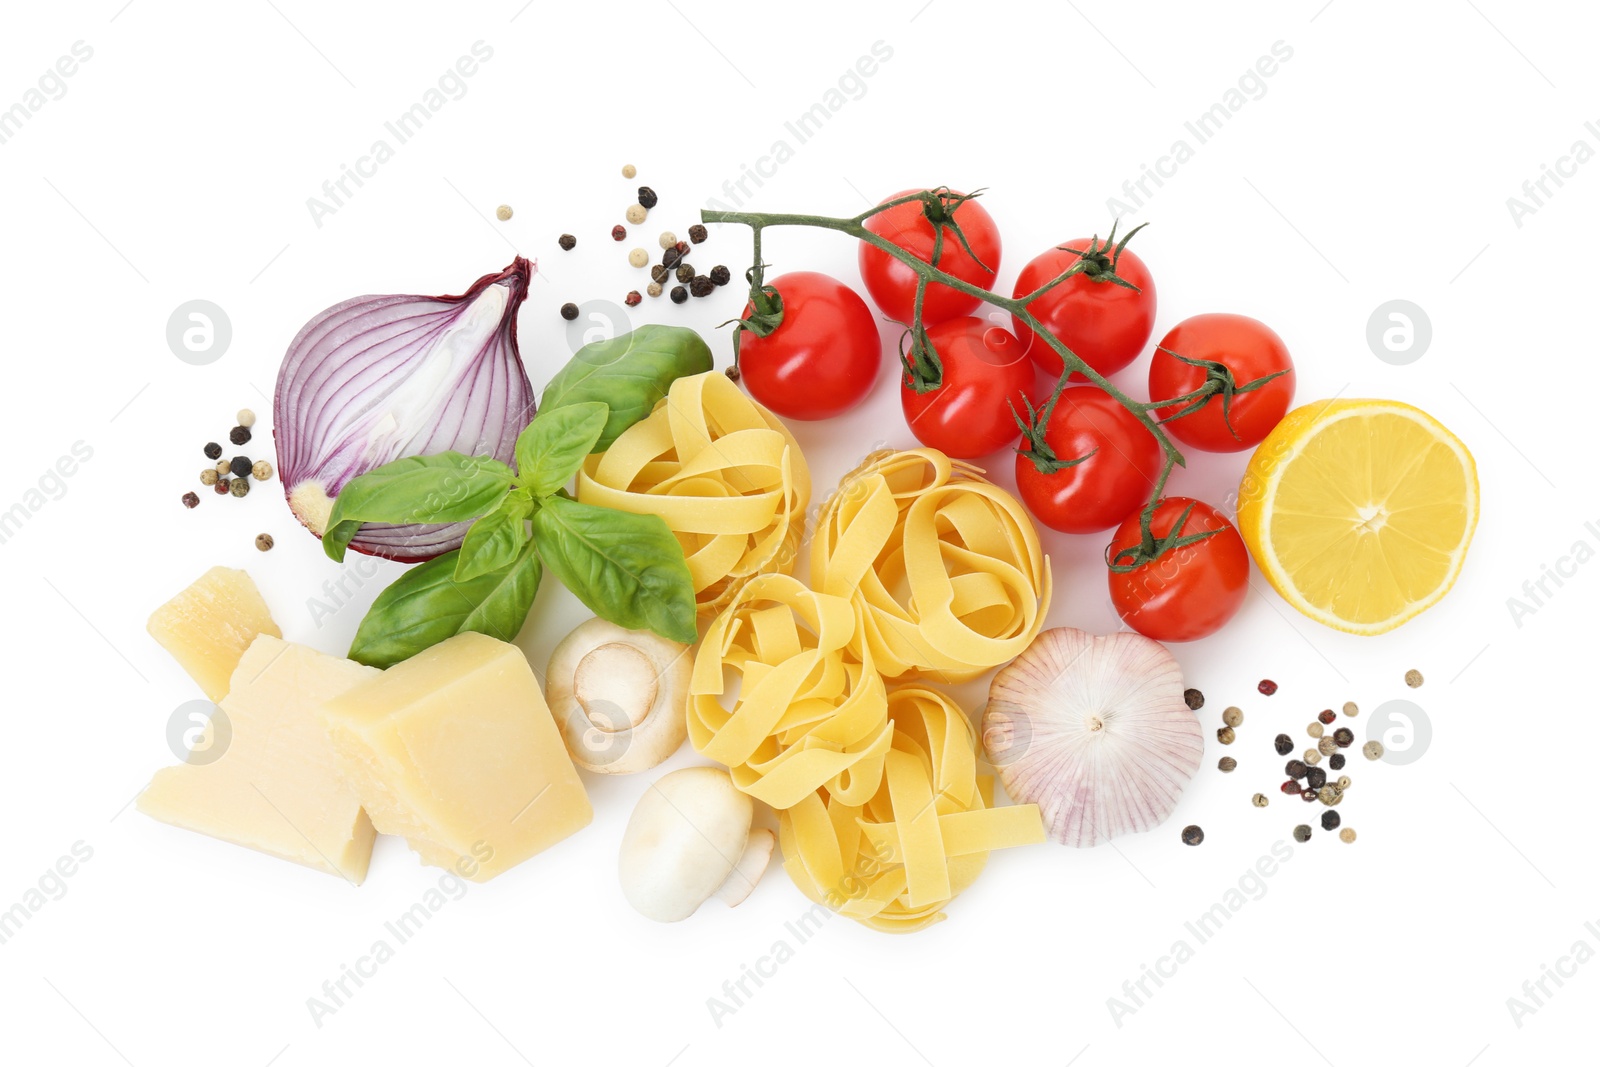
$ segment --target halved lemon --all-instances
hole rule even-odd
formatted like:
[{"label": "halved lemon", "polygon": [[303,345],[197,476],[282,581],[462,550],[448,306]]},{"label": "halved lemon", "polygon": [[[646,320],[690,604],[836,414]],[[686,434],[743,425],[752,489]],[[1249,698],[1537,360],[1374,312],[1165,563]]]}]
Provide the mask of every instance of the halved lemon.
[{"label": "halved lemon", "polygon": [[1445,597],[1460,572],[1478,518],[1479,496],[1475,461],[1461,441],[1433,417],[1411,405],[1389,400],[1345,399],[1312,403],[1290,412],[1255,451],[1241,483],[1237,525],[1261,572],[1284,599],[1312,619],[1343,631],[1371,636],[1393,630]]}]

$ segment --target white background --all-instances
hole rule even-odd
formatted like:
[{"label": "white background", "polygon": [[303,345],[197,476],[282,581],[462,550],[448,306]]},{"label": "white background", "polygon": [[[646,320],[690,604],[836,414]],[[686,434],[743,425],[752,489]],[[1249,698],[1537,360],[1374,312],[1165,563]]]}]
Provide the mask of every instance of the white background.
[{"label": "white background", "polygon": [[[0,151],[6,305],[0,510],[20,501],[79,440],[94,453],[1,549],[7,677],[0,910],[18,901],[80,840],[94,854],[0,951],[0,1045],[8,1062],[154,1065],[379,1062],[714,1064],[742,1062],[1043,1063],[1260,1062],[1526,1064],[1587,1055],[1600,963],[1584,965],[1518,1026],[1506,1001],[1581,940],[1600,950],[1588,750],[1597,567],[1584,564],[1518,625],[1506,602],[1582,541],[1600,547],[1587,408],[1598,382],[1590,336],[1598,164],[1581,169],[1518,227],[1505,202],[1582,137],[1595,147],[1594,14],[1580,5],[1352,0],[1195,4],[728,3],[315,5],[302,0],[222,4],[100,1],[11,7],[0,40],[0,107],[10,106],[80,39],[94,54]],[[615,845],[646,777],[591,782],[595,824],[550,852],[453,902],[319,1028],[305,1004],[439,879],[395,840],[382,840],[360,888],[150,821],[127,805],[169,753],[166,718],[197,692],[142,628],[146,613],[214,563],[249,568],[289,638],[341,653],[379,582],[319,628],[306,604],[339,571],[292,522],[274,486],[187,512],[177,504],[240,405],[257,409],[265,442],[276,365],[299,324],[326,305],[361,292],[457,292],[520,252],[541,262],[520,326],[529,377],[540,388],[570,352],[557,306],[644,286],[606,234],[643,180],[662,195],[637,244],[677,229],[784,137],[795,156],[741,200],[753,208],[850,214],[907,185],[983,186],[1006,241],[1000,285],[1049,245],[1107,228],[1110,198],[1280,41],[1294,56],[1137,214],[1160,295],[1158,334],[1199,311],[1236,310],[1270,322],[1295,354],[1302,402],[1334,395],[1398,397],[1428,409],[1464,438],[1480,464],[1483,516],[1462,580],[1443,604],[1390,636],[1367,640],[1328,631],[1288,610],[1262,582],[1225,633],[1177,650],[1189,683],[1206,691],[1207,759],[1172,820],[1155,832],[1084,853],[1049,845],[1000,855],[936,929],[896,939],[836,919],[802,946],[783,927],[808,905],[776,867],[745,905],[658,927],[629,911],[614,880]],[[1269,739],[1350,698],[1368,709],[1397,696],[1420,703],[1435,731],[1426,756],[1405,767],[1354,760],[1344,821],[1361,832],[1353,846],[1319,830],[1207,944],[1185,931],[1311,811],[1284,798],[1254,810],[1248,796],[1279,781]],[[466,88],[320,228],[305,205],[480,39],[494,50]],[[888,371],[867,406],[840,423],[797,427],[821,495],[876,442],[911,445]],[[1057,575],[1051,622],[1110,630],[1097,538],[1046,537]],[[194,297],[216,301],[232,319],[232,347],[206,368],[180,363],[164,341],[168,314]],[[1432,320],[1432,347],[1409,367],[1380,362],[1364,339],[1369,314],[1394,297],[1415,301]],[[797,147],[782,123],[814,105],[879,40],[894,53],[815,138]],[[858,281],[851,243],[832,234],[772,233],[769,261]],[[725,366],[737,290],[683,307],[647,301],[634,318],[700,326]],[[1118,1026],[1106,1002],[1182,938],[1195,956]],[[719,1028],[706,1004],[784,938],[796,952]],[[524,638],[537,666],[582,610],[548,582]],[[1244,457],[1197,457],[1171,488],[1224,502]],[[1226,704],[1245,708],[1236,774],[1219,775],[1213,731]],[[701,268],[748,265],[747,233],[725,228],[693,256]],[[1177,841],[1189,821],[1209,832],[1198,850]],[[1120,379],[1142,392],[1144,360]]]}]

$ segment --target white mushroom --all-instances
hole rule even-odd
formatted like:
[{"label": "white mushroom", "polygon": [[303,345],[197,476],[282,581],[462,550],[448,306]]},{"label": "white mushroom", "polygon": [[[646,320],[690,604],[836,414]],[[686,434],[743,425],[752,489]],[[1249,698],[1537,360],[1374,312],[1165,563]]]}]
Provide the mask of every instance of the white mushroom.
[{"label": "white mushroom", "polygon": [[685,710],[693,663],[687,647],[646,631],[629,630],[595,617],[573,629],[552,652],[546,676],[547,702],[574,762],[588,771],[610,774],[629,774],[657,766],[679,748],[687,736]]},{"label": "white mushroom", "polygon": [[689,917],[707,900],[715,895],[732,908],[747,898],[770,861],[776,838],[767,828],[752,831],[753,801],[735,787],[727,772],[718,767],[700,766],[673,771],[654,782],[637,803],[624,834],[619,855],[618,871],[624,896],[637,911],[656,922],[677,922]]}]

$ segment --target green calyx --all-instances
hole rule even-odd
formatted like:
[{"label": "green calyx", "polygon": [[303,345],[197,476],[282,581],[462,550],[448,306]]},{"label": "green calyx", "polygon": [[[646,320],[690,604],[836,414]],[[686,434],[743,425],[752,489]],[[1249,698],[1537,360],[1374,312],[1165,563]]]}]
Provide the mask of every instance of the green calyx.
[{"label": "green calyx", "polygon": [[1048,475],[1080,464],[1096,454],[1097,448],[1082,456],[1066,460],[1062,460],[1046,440],[1046,430],[1055,407],[1067,385],[1071,371],[1065,368],[1046,403],[1036,410],[1025,393],[1021,396],[1028,415],[1025,419],[1008,399],[1008,406],[1027,444],[1015,450],[1017,454],[1030,460],[1039,474]]},{"label": "green calyx", "polygon": [[1118,275],[1117,270],[1121,255],[1133,237],[1148,224],[1142,224],[1129,231],[1119,244],[1116,240],[1117,223],[1115,220],[1107,239],[1102,243],[1097,235],[1092,238],[1088,248],[1082,250],[1063,246],[1057,250],[1073,252],[1079,257],[1078,261],[1064,273],[1063,278],[1078,274],[1098,283],[1109,282],[1139,293],[1139,287]]},{"label": "green calyx", "polygon": [[1251,380],[1243,385],[1237,385],[1231,368],[1218,361],[1192,359],[1159,345],[1158,350],[1184,363],[1205,370],[1205,380],[1199,388],[1181,396],[1157,402],[1153,401],[1147,406],[1153,408],[1183,405],[1180,409],[1159,419],[1160,423],[1164,424],[1194,413],[1204,407],[1215,397],[1221,397],[1224,424],[1235,439],[1241,439],[1231,422],[1231,402],[1236,395],[1255,391],[1274,379],[1288,373],[1288,368]]},{"label": "green calyx", "polygon": [[1222,528],[1186,535],[1182,532],[1195,505],[1192,503],[1185,508],[1167,534],[1160,538],[1155,537],[1152,528],[1154,513],[1161,502],[1159,492],[1140,514],[1140,542],[1112,554],[1108,545],[1107,554],[1107,566],[1113,573],[1129,573],[1158,560],[1171,553],[1223,532]]}]

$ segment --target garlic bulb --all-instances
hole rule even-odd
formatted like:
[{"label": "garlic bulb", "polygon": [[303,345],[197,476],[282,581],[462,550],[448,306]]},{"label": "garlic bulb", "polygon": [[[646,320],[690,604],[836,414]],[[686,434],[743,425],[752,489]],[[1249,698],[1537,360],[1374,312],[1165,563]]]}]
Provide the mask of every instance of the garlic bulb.
[{"label": "garlic bulb", "polygon": [[1160,824],[1174,809],[1184,787],[1198,769],[1204,747],[1199,722],[1184,702],[1182,676],[1175,658],[1159,643],[1131,632],[1097,636],[1070,627],[1043,631],[1020,657],[995,675],[982,725],[983,744],[1009,795],[1016,801],[1037,803],[1050,838],[1072,847],[1090,847],[1125,833],[1146,831]]}]

